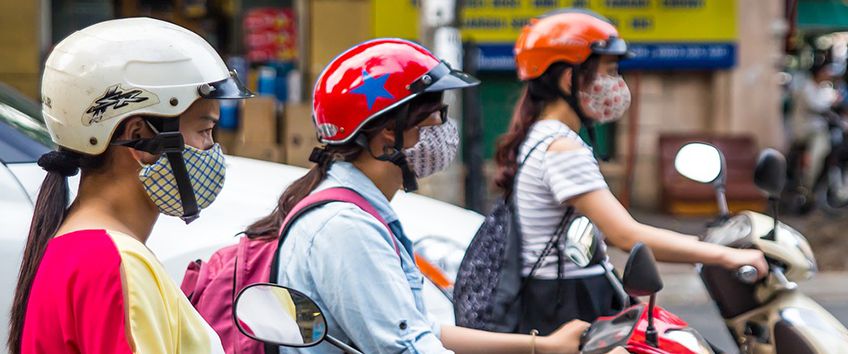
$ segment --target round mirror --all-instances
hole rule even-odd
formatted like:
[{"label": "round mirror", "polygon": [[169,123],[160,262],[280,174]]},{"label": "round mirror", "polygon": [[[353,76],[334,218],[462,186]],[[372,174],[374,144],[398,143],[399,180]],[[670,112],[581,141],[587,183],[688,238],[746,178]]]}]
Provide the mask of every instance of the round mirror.
[{"label": "round mirror", "polygon": [[593,224],[586,216],[581,216],[573,219],[566,231],[566,245],[565,254],[574,264],[580,267],[586,267],[591,263],[597,247],[596,239],[594,235],[595,229]]},{"label": "round mirror", "polygon": [[702,183],[711,183],[718,179],[722,171],[722,157],[720,151],[715,147],[709,144],[696,142],[686,144],[680,149],[675,157],[674,165],[677,172],[689,179]]},{"label": "round mirror", "polygon": [[276,345],[295,347],[306,347],[315,345],[325,339],[327,328],[326,321],[318,306],[307,296],[297,291],[274,284],[259,283],[251,285],[245,288],[239,293],[234,306],[237,326],[241,332],[252,339]]}]

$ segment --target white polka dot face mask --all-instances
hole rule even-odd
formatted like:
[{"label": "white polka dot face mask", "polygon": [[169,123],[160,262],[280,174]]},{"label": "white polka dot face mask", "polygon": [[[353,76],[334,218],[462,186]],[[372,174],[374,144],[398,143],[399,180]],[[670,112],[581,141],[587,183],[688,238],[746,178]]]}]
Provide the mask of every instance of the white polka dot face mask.
[{"label": "white polka dot face mask", "polygon": [[617,120],[622,117],[625,112],[629,107],[631,102],[631,95],[628,87],[623,78],[620,76],[602,75],[597,77],[589,88],[580,92],[580,97],[583,109],[587,115],[600,123],[604,123]]},{"label": "white polka dot face mask", "polygon": [[458,151],[459,141],[458,129],[456,123],[451,119],[440,125],[421,127],[419,141],[411,148],[404,150],[404,154],[408,162],[413,169],[417,178],[422,178],[443,170],[448,167],[455,157]]}]

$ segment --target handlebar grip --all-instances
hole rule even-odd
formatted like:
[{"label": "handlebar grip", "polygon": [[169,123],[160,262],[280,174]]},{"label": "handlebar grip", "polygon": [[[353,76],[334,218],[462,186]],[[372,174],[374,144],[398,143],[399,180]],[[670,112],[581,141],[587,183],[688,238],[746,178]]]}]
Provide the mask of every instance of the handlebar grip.
[{"label": "handlebar grip", "polygon": [[742,282],[747,284],[751,284],[755,283],[758,278],[758,272],[756,268],[750,265],[744,265],[738,269],[736,273],[736,277]]}]

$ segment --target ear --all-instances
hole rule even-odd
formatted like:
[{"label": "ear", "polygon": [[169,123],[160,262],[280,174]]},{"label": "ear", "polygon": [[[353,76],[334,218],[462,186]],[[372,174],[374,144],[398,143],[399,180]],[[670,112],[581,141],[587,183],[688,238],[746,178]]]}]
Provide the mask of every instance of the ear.
[{"label": "ear", "polygon": [[[129,117],[125,122],[123,132],[119,135],[115,137],[115,140],[132,140],[146,138],[152,138],[155,134],[141,117]],[[141,164],[149,164],[155,162],[157,156],[138,150],[128,148],[127,150],[133,158]]]},{"label": "ear", "polygon": [[560,78],[559,82],[559,86],[562,91],[567,94],[571,94],[571,88],[573,71],[572,68],[566,68],[563,72]]},{"label": "ear", "polygon": [[115,140],[132,140],[153,137],[154,133],[141,117],[135,116],[127,119],[124,123],[124,128],[121,134],[115,137]]},{"label": "ear", "polygon": [[388,128],[384,128],[371,139],[370,144],[373,152],[378,155],[383,153],[387,148],[393,148],[395,140],[395,133],[393,129]]}]

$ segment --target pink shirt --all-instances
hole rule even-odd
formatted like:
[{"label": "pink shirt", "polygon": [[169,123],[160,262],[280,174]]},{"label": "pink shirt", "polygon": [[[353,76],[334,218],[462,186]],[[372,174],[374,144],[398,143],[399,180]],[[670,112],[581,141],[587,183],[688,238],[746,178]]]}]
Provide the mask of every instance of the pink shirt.
[{"label": "pink shirt", "polygon": [[55,237],[49,243],[36,275],[29,297],[23,331],[22,353],[84,353],[88,354],[151,353],[223,353],[218,337],[196,312],[177,286],[168,276],[163,266],[143,244],[128,235],[104,230],[82,230]]}]

